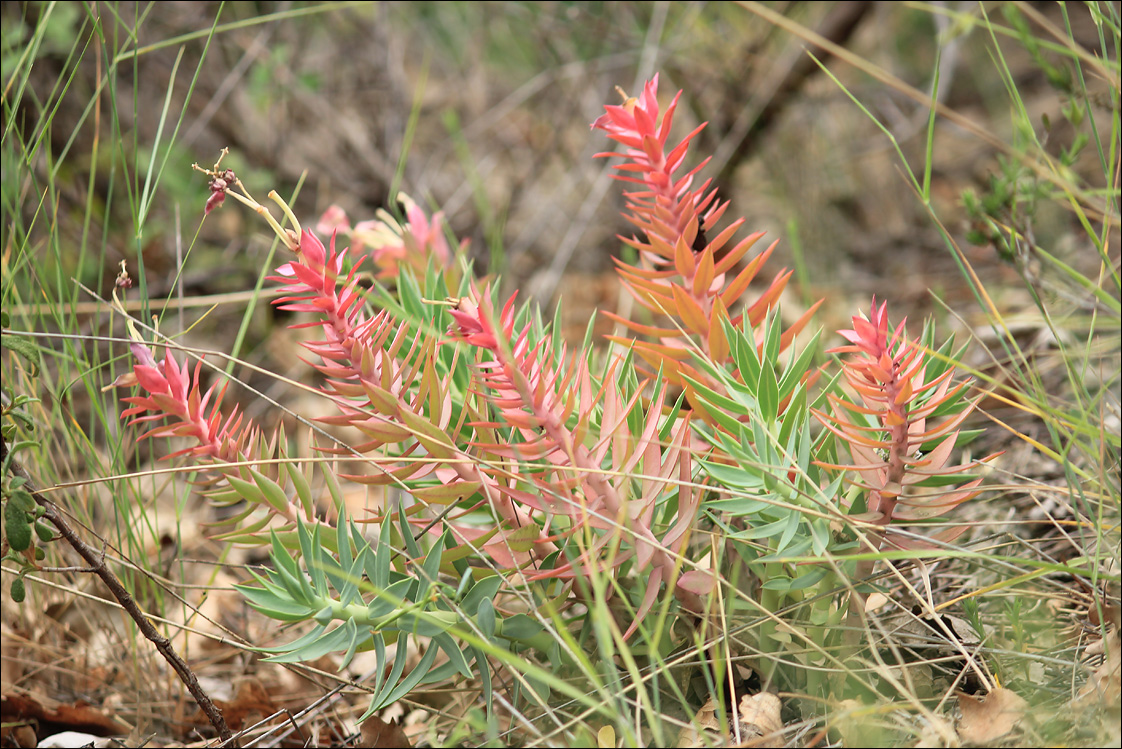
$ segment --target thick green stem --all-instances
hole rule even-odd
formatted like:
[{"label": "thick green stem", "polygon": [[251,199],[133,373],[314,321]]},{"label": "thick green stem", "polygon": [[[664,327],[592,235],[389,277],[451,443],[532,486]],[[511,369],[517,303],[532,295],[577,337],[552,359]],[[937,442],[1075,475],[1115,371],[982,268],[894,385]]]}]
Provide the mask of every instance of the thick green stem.
[{"label": "thick green stem", "polygon": [[[777,623],[775,618],[776,612],[782,608],[783,596],[781,592],[761,587],[760,596],[760,606],[766,614],[771,613],[761,624],[758,631],[758,638],[757,647],[760,652],[758,668],[761,680],[765,686],[771,684],[778,666],[778,659],[767,657],[779,652],[782,644],[776,639]],[[764,581],[783,574],[782,565],[775,563],[765,565]]]}]

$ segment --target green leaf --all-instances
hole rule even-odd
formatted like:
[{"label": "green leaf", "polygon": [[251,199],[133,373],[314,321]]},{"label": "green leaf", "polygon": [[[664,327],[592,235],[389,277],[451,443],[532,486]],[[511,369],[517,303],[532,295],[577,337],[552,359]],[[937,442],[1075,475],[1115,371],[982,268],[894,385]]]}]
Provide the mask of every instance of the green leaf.
[{"label": "green leaf", "polygon": [[[739,401],[718,393],[699,382],[683,374],[683,378],[687,381],[698,395],[706,406],[711,406],[706,409],[707,414],[722,427],[733,434],[739,434],[743,426],[732,414],[749,415],[753,408],[747,408]],[[696,361],[702,361],[699,357]]]},{"label": "green leaf", "polygon": [[300,501],[302,508],[308,516],[312,516],[314,509],[310,483],[300,468],[296,463],[289,462],[283,464],[290,481],[292,482],[295,492]]},{"label": "green leaf", "polygon": [[777,551],[781,551],[787,547],[798,531],[802,518],[800,513],[792,512],[787,519],[787,523],[776,549]]},{"label": "green leaf", "polygon": [[305,577],[296,561],[284,546],[277,533],[271,532],[272,551],[270,557],[275,567],[275,574],[287,592],[292,596],[294,600],[311,601],[317,600],[317,595]]},{"label": "green leaf", "polygon": [[515,552],[529,552],[533,547],[534,543],[539,537],[541,533],[541,528],[535,523],[531,521],[525,525],[506,533],[506,539],[511,550]]},{"label": "green leaf", "polygon": [[326,628],[317,624],[314,628],[303,636],[288,644],[276,647],[259,647],[254,649],[263,653],[277,653],[290,652],[294,649],[299,649],[317,641],[323,634]]},{"label": "green leaf", "polygon": [[[3,335],[3,346],[9,349],[27,361],[30,366],[30,373],[32,377],[37,377],[40,369],[41,359],[38,348],[33,342],[22,337],[9,334]],[[6,322],[3,327],[8,327]]]},{"label": "green leaf", "polygon": [[442,559],[442,553],[449,536],[447,530],[437,542],[432,545],[418,573],[419,588],[416,601],[421,601],[428,597],[429,591],[439,578],[439,572]]},{"label": "green leaf", "polygon": [[544,625],[525,614],[519,613],[505,619],[502,623],[501,636],[507,639],[518,641],[530,640],[544,630]]},{"label": "green leaf", "polygon": [[790,590],[805,590],[813,587],[823,580],[831,572],[823,567],[815,567],[810,569],[800,569],[800,573],[792,582],[790,586]]},{"label": "green leaf", "polygon": [[350,636],[350,640],[348,643],[339,667],[342,670],[347,668],[353,659],[360,643],[370,639],[370,634],[367,628],[359,628],[353,619],[347,621],[344,625]]},{"label": "green leaf", "polygon": [[479,604],[476,614],[476,623],[483,634],[488,640],[493,640],[497,621],[496,614],[492,601],[488,598],[484,598]]},{"label": "green leaf", "polygon": [[230,485],[242,499],[252,504],[265,504],[265,497],[263,491],[253,483],[244,480],[234,476],[226,476],[227,480]]},{"label": "green leaf", "polygon": [[[392,669],[384,681],[377,680],[375,686],[375,692],[368,710],[358,719],[360,723],[379,709],[394,702],[394,699],[389,699],[394,687],[401,678],[408,655],[407,648],[409,638],[403,634],[398,641],[397,651],[393,660]],[[384,652],[379,652],[378,657],[379,666],[384,662]],[[435,657],[438,648],[430,648],[426,656],[430,653]],[[374,646],[378,648],[377,637]],[[379,676],[383,670],[379,668]]]},{"label": "green leaf", "polygon": [[[13,443],[9,443],[9,454],[14,454],[27,449],[36,448],[40,446],[40,442],[35,440],[20,440]],[[12,479],[14,481],[20,477],[16,477]],[[20,483],[22,483],[23,479],[20,479]]]},{"label": "green leaf", "polygon": [[12,478],[8,485],[11,492],[9,499],[9,503],[14,503],[14,506],[29,515],[34,515],[36,511],[37,505],[34,498],[30,492],[22,488],[26,480],[18,476]]},{"label": "green leaf", "polygon": [[707,461],[699,461],[707,474],[722,487],[733,487],[745,489],[756,489],[762,487],[762,482],[759,476],[739,465],[735,466]]},{"label": "green leaf", "polygon": [[[336,523],[336,541],[337,545],[336,552],[338,556],[338,566],[340,571],[345,570],[350,571],[353,561],[348,524],[345,517],[340,517]],[[333,579],[332,581],[338,591],[346,581]]]},{"label": "green leaf", "polygon": [[734,497],[730,498],[706,501],[705,506],[712,510],[728,513],[735,516],[750,516],[771,509],[774,505],[749,497]]},{"label": "green leaf", "polygon": [[428,452],[434,458],[452,460],[456,458],[454,447],[450,438],[445,432],[422,416],[405,409],[400,409],[400,419],[410,430],[416,439]]},{"label": "green leaf", "polygon": [[423,487],[414,487],[410,489],[410,493],[427,504],[437,504],[446,505],[454,503],[466,497],[473,495],[483,483],[475,481],[464,481],[451,484],[439,484]]},{"label": "green leaf", "polygon": [[490,669],[482,665],[487,663],[486,657],[481,649],[472,646],[472,650],[476,664],[479,664],[479,677],[488,715],[493,709],[493,702],[492,687]]},{"label": "green leaf", "polygon": [[832,535],[829,526],[829,520],[822,518],[808,518],[808,523],[809,533],[815,554],[824,555],[832,542]]},{"label": "green leaf", "polygon": [[[368,711],[380,709],[396,702],[411,692],[428,674],[436,656],[441,650],[436,647],[429,647],[420,661],[412,670],[407,677],[400,682],[397,686],[382,697],[382,702],[375,708],[373,700],[371,707]],[[368,715],[364,714],[360,722]]]},{"label": "green leaf", "polygon": [[772,575],[761,584],[761,588],[779,592],[786,592],[792,589],[792,579],[786,575]]},{"label": "green leaf", "polygon": [[[270,662],[285,663],[307,662],[315,660],[329,653],[346,650],[351,643],[354,636],[354,623],[351,619],[345,624],[307,642],[303,638],[282,648],[272,649],[262,649],[268,652],[283,651],[263,659]],[[321,626],[317,628],[322,630]]]},{"label": "green leaf", "polygon": [[312,618],[316,623],[326,627],[335,619],[333,606],[327,605],[315,613]]},{"label": "green leaf", "polygon": [[485,600],[489,605],[504,581],[497,575],[492,575],[478,581],[465,593],[460,602],[461,608],[466,612],[470,614],[478,610]]},{"label": "green leaf", "polygon": [[809,553],[812,541],[808,538],[804,538],[797,541],[784,551],[761,556],[757,561],[761,563],[781,562],[789,558],[793,558],[803,556]]},{"label": "green leaf", "polygon": [[5,530],[7,539],[12,550],[18,552],[23,552],[30,548],[32,540],[32,530],[27,513],[22,510],[14,500],[14,495],[5,505]]},{"label": "green leaf", "polygon": [[[326,560],[319,542],[319,532],[318,525],[309,531],[308,526],[301,521],[297,525],[297,531],[301,552],[308,575],[311,579],[312,586],[317,596],[326,596],[329,592],[329,588],[324,571],[324,567]],[[305,575],[300,575],[302,580]]]},{"label": "green leaf", "polygon": [[761,416],[768,423],[774,422],[778,416],[779,398],[779,390],[773,360],[765,359],[761,366],[757,389],[757,397]]},{"label": "green leaf", "polygon": [[324,470],[320,472],[332,498],[335,509],[340,512],[340,516],[344,515],[345,504],[342,492],[334,470]]},{"label": "green leaf", "polygon": [[[796,384],[794,392],[790,394],[789,401],[779,428],[778,439],[779,444],[791,445],[793,437],[800,438],[796,444],[800,445],[805,444],[809,445],[813,438],[807,425],[806,406],[806,390],[801,382]],[[806,466],[800,459],[800,465]]]},{"label": "green leaf", "polygon": [[415,559],[420,557],[424,554],[416,540],[412,535],[412,531],[407,519],[404,507],[399,507],[399,523],[406,550],[411,558]]},{"label": "green leaf", "polygon": [[377,548],[371,548],[371,553],[365,558],[366,562],[365,566],[367,578],[376,589],[385,589],[390,583],[390,564],[392,553],[391,544],[391,535],[392,523],[387,517],[381,524]]},{"label": "green leaf", "polygon": [[736,327],[726,318],[721,318],[721,323],[724,327],[726,337],[738,369],[741,373],[745,382],[757,381],[759,377],[760,364],[754,341],[749,339],[744,329]]},{"label": "green leaf", "polygon": [[757,526],[750,527],[742,531],[737,532],[734,537],[739,540],[755,540],[765,538],[772,538],[781,534],[788,527],[789,517],[784,519]]},{"label": "green leaf", "polygon": [[267,503],[283,516],[287,514],[290,504],[284,489],[274,481],[258,471],[250,468],[250,473],[254,482],[261,491],[262,495]]},{"label": "green leaf", "polygon": [[821,331],[815,333],[796,357],[793,346],[791,350],[792,354],[788,364],[785,368],[780,383],[780,392],[783,397],[793,392],[795,388],[802,384],[811,370],[811,363],[818,348]]},{"label": "green leaf", "polygon": [[271,618],[281,621],[294,622],[307,620],[311,613],[307,606],[282,597],[267,590],[243,585],[235,585],[235,587],[254,609]]},{"label": "green leaf", "polygon": [[451,636],[445,632],[432,638],[432,642],[438,646],[448,655],[449,661],[458,673],[469,679],[473,678],[474,674],[471,670],[465,654],[457,645]]},{"label": "green leaf", "polygon": [[403,603],[413,597],[413,592],[418,580],[414,578],[406,578],[395,582],[384,588],[378,588],[374,598],[367,606],[368,617],[372,619],[380,618],[400,609]]},{"label": "green leaf", "polygon": [[339,579],[335,581],[341,603],[347,605],[360,602],[360,588],[365,567],[365,557],[371,553],[369,547],[363,547],[345,574],[340,569]]}]

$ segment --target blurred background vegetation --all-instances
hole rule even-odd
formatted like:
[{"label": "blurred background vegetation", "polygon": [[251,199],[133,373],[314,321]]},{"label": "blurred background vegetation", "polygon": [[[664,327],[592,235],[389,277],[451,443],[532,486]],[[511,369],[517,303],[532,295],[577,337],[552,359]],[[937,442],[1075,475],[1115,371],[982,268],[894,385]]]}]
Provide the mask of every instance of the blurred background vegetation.
[{"label": "blurred background vegetation", "polygon": [[[241,290],[252,284],[264,256],[232,212],[218,213],[194,242],[206,180],[189,170],[192,161],[209,165],[223,146],[231,148],[230,163],[249,184],[291,192],[299,183],[298,214],[310,218],[336,202],[359,220],[389,203],[397,189],[446,212],[457,236],[469,238],[483,270],[501,273],[509,286],[549,293],[564,287],[566,274],[602,274],[619,248],[621,196],[602,182],[607,162],[590,158],[608,143],[586,127],[621,86],[631,93],[653,72],[661,72],[664,96],[683,89],[679,132],[708,120],[693,153],[715,155],[703,176],[711,176],[749,228],[782,238],[788,264],[801,262],[804,281],[860,298],[873,291],[897,302],[913,302],[928,287],[960,286],[922,204],[903,186],[893,149],[873,123],[806,55],[807,44],[735,3],[180,3],[151,4],[4,3],[4,77],[9,86],[4,128],[18,131],[39,171],[49,165],[58,191],[51,214],[69,228],[59,271],[105,293],[120,260],[143,253],[155,296],[169,291],[177,265],[176,246],[193,250],[183,281],[189,293]],[[1008,108],[1005,83],[993,73],[988,36],[954,26],[946,16],[874,3],[775,3],[775,11],[822,34],[919,91],[930,91],[937,68],[942,103],[983,126],[999,143],[1012,141],[1017,127],[1059,123],[1046,139],[1047,149],[1060,154],[1074,136],[1061,115],[1066,98],[1017,39],[999,39],[1031,121],[1023,124]],[[986,187],[1001,151],[951,123],[937,124],[932,194],[950,232],[965,236],[961,190]],[[924,159],[928,106],[818,51],[842,83],[892,132],[915,169]],[[20,153],[5,141],[4,210],[19,208],[26,226],[46,205],[21,193]],[[1072,13],[1075,39],[1094,49],[1098,34],[1087,12]],[[1059,214],[1041,222],[1040,230],[1062,241],[1076,220]],[[31,73],[18,92],[10,75],[21,55],[35,55]],[[79,250],[93,238],[107,249],[108,268]],[[91,30],[101,23],[117,49],[105,50]],[[983,271],[1002,273],[996,257],[978,257]],[[1042,3],[1042,12],[1058,17],[1058,6]],[[1109,107],[1104,82],[1096,106]]]}]

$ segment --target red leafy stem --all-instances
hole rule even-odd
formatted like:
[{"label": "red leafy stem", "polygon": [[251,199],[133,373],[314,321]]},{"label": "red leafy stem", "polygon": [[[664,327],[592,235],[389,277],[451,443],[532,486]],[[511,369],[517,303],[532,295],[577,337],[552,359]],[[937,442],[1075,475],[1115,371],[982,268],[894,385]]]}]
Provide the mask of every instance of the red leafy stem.
[{"label": "red leafy stem", "polygon": [[[679,584],[680,555],[698,508],[699,494],[690,487],[689,419],[675,423],[670,444],[664,452],[658,443],[657,426],[662,400],[652,405],[642,433],[636,439],[628,431],[624,416],[637,404],[642,388],[626,404],[610,385],[594,392],[585,359],[578,357],[565,368],[556,364],[566,359],[564,350],[555,359],[548,335],[532,344],[529,323],[516,332],[513,295],[496,316],[487,289],[461,300],[452,312],[455,322],[450,336],[483,351],[482,360],[476,364],[479,386],[498,411],[499,422],[476,425],[490,427],[509,425],[517,429],[524,441],[515,446],[494,444],[480,445],[487,453],[512,458],[536,458],[548,461],[554,470],[548,479],[539,478],[540,494],[503,486],[503,493],[534,510],[570,516],[574,531],[587,527],[605,530],[578,561],[532,575],[531,579],[576,576],[609,555],[614,567],[634,556],[638,570],[652,569],[637,614],[624,636],[630,636],[653,604],[663,582],[672,587],[687,610],[701,611],[701,600],[693,588],[694,577],[686,577],[687,585]],[[656,500],[676,472],[680,479],[678,521],[660,541],[651,529]],[[600,469],[610,450],[620,479],[640,465],[645,481],[639,497],[629,497]],[[590,447],[585,444],[589,429],[588,420],[596,403],[604,405],[599,438]],[[628,546],[611,555],[604,553],[610,543],[626,537]],[[572,414],[577,413],[574,426],[568,426]],[[610,371],[604,382],[614,380]]]},{"label": "red leafy stem", "polygon": [[[193,373],[184,365],[180,365],[169,350],[158,363],[148,345],[135,341],[129,347],[136,360],[131,372],[119,377],[114,386],[139,385],[143,393],[122,399],[131,405],[121,414],[124,419],[132,418],[130,426],[167,420],[143,433],[138,439],[165,437],[184,437],[195,440],[196,444],[167,455],[164,459],[187,455],[207,464],[222,475],[250,479],[247,466],[233,467],[224,465],[248,461],[248,449],[260,444],[258,427],[244,419],[236,406],[227,418],[221,413],[221,405],[228,383],[218,389],[214,384],[201,394],[200,381],[201,359],[196,365]],[[299,505],[291,502],[283,508],[271,508],[290,521],[295,523],[300,515]],[[316,522],[315,518],[307,516],[306,520]]]},{"label": "red leafy stem", "polygon": [[[867,507],[874,523],[885,527],[894,522],[918,520],[939,516],[979,494],[980,478],[958,487],[904,491],[930,478],[971,471],[995,455],[959,466],[948,465],[959,434],[959,427],[976,405],[967,400],[958,411],[934,427],[928,427],[928,418],[941,407],[962,397],[966,383],[952,384],[953,368],[949,367],[937,377],[927,380],[928,356],[922,344],[907,338],[903,321],[891,331],[884,302],[878,307],[874,298],[869,318],[853,316],[853,329],[838,331],[850,344],[832,349],[830,353],[855,354],[843,363],[843,372],[850,387],[861,397],[857,404],[830,394],[833,414],[815,410],[815,416],[849,448],[852,464],[820,464],[826,467],[858,474],[858,484],[867,491]],[[922,545],[901,537],[893,538],[894,546],[913,547]],[[921,445],[936,443],[925,455],[919,452]],[[953,529],[941,540],[949,540],[962,529]]]},{"label": "red leafy stem", "polygon": [[[641,258],[638,267],[616,259],[617,269],[626,288],[643,305],[657,315],[678,317],[678,325],[645,325],[607,313],[635,333],[659,339],[664,343],[636,342],[637,353],[654,366],[661,366],[672,381],[681,384],[678,374],[689,359],[689,351],[680,339],[689,334],[697,336],[713,361],[723,363],[729,359],[729,346],[719,319],[726,318],[739,325],[746,313],[750,326],[757,326],[778,300],[792,273],[785,269],[775,276],[766,290],[743,313],[730,317],[728,311],[738,302],[775,248],[776,242],[748,262],[727,281],[763,233],[752,234],[724,251],[745,220],[741,217],[715,235],[716,226],[730,203],[718,201],[708,179],[697,189],[691,189],[695,176],[708,162],[708,158],[682,176],[674,176],[683,163],[691,140],[706,126],[698,126],[667,153],[667,142],[681,90],[660,117],[657,75],[646,84],[641,95],[617,106],[605,106],[606,112],[591,125],[624,146],[625,163],[616,166],[618,180],[639,185],[641,189],[626,193],[629,219],[645,236],[620,239],[637,250]],[[785,348],[812,317],[820,302],[805,312],[783,335],[781,347]],[[605,152],[596,156],[614,157],[620,154]],[[691,368],[690,376],[700,378]],[[617,341],[630,344],[629,338]]]}]

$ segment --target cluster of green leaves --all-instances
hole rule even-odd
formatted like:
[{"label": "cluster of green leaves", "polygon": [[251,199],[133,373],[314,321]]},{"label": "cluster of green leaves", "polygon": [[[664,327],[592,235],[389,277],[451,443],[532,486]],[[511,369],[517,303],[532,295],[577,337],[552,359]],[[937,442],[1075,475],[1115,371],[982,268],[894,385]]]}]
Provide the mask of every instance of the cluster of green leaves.
[{"label": "cluster of green leaves", "polygon": [[[298,524],[299,563],[274,533],[271,542],[271,559],[276,567],[264,574],[252,573],[257,584],[236,586],[255,609],[274,619],[289,622],[316,622],[312,630],[287,645],[260,649],[274,662],[307,662],[332,652],[343,652],[340,668],[345,670],[359,648],[376,653],[376,671],[372,700],[365,716],[393,703],[418,686],[443,680],[457,673],[472,679],[471,659],[484,666],[478,670],[489,705],[491,700],[491,686],[483,652],[471,645],[461,649],[448,633],[451,628],[464,625],[460,612],[474,611],[473,631],[490,640],[505,631],[490,602],[502,581],[497,575],[474,583],[465,573],[463,591],[438,591],[441,557],[447,540],[444,536],[423,553],[409,531],[404,514],[398,515],[407,550],[424,559],[404,572],[393,569],[393,557],[402,557],[393,549],[389,522],[383,524],[377,545],[369,542],[355,524],[338,522],[334,538],[328,539],[319,528]],[[404,674],[411,637],[423,637],[429,643],[424,655],[408,674]],[[391,669],[387,669],[387,645],[398,645]],[[434,660],[443,651],[448,660],[434,669]],[[518,623],[505,627],[508,636]],[[329,629],[336,620],[342,624]]]}]

